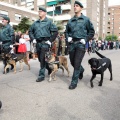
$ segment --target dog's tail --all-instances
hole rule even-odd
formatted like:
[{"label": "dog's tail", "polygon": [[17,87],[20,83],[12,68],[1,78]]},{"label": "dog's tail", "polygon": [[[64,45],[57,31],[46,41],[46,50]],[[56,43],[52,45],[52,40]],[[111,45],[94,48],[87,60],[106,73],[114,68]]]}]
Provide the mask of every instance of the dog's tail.
[{"label": "dog's tail", "polygon": [[106,58],[106,57],[102,55],[98,52],[95,50],[96,54],[100,57],[102,58]]}]

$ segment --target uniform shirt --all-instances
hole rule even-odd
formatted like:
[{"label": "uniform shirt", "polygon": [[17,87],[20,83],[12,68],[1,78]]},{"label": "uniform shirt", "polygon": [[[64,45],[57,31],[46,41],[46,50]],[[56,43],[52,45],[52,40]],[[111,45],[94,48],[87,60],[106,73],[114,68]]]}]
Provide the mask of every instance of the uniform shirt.
[{"label": "uniform shirt", "polygon": [[51,33],[55,31],[57,31],[57,27],[53,24],[51,20],[50,20],[46,17],[45,19],[41,21],[39,20],[35,21],[30,28],[29,33],[30,38],[31,40],[35,39],[39,39],[45,37],[51,38],[49,37],[51,37]]},{"label": "uniform shirt", "polygon": [[84,39],[87,41],[91,40],[93,37],[95,32],[94,29],[93,25],[90,21],[88,17],[87,17],[82,14],[81,15],[80,17],[75,17],[75,16],[68,21],[66,28],[66,35],[67,39],[69,37],[75,38]]},{"label": "uniform shirt", "polygon": [[12,41],[13,43],[14,39],[14,31],[12,27],[11,28],[10,24],[5,25],[7,26],[2,27],[2,29],[0,31],[0,41]]}]

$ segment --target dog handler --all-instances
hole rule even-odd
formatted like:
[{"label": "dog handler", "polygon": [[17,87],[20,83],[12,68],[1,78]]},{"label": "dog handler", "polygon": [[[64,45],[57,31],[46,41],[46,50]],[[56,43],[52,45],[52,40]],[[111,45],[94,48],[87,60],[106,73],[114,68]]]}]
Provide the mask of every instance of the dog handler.
[{"label": "dog handler", "polygon": [[78,80],[79,79],[77,78],[82,79],[83,75],[84,69],[81,65],[82,60],[85,54],[85,48],[86,42],[92,39],[94,35],[95,31],[94,30],[93,24],[91,22],[88,17],[85,16],[81,13],[83,6],[79,1],[75,1],[74,6],[74,13],[75,13],[74,17],[69,20],[66,27],[66,38],[67,36],[66,41],[67,39],[70,45],[70,49],[69,54],[70,61],[74,69],[74,70],[71,83],[69,87],[69,89],[75,89],[77,86]]},{"label": "dog handler", "polygon": [[45,78],[45,68],[47,67],[48,71],[48,74],[50,74],[50,71],[48,67],[46,66],[45,57],[45,52],[49,51],[50,46],[51,48],[51,43],[55,40],[58,34],[58,30],[56,26],[46,17],[46,9],[42,7],[39,7],[39,18],[41,19],[39,19],[33,23],[31,27],[30,26],[29,35],[30,37],[34,44],[35,43],[36,43],[36,47],[38,56],[38,59],[40,63],[40,67],[41,67],[39,71],[39,76],[37,80],[36,81],[36,82],[40,82],[44,80]]},{"label": "dog handler", "polygon": [[[9,23],[10,23],[10,18],[6,16],[3,16],[2,19],[2,24],[3,26],[1,30],[0,31],[0,42],[2,42],[2,47],[5,48],[3,49],[7,51],[10,47],[10,45],[12,45],[14,41],[15,37],[14,39],[14,31],[12,27],[11,27]],[[3,60],[3,63],[6,67],[6,62],[7,61]],[[8,67],[7,72],[9,72],[9,68]],[[11,70],[12,68],[14,66],[11,66]]]}]

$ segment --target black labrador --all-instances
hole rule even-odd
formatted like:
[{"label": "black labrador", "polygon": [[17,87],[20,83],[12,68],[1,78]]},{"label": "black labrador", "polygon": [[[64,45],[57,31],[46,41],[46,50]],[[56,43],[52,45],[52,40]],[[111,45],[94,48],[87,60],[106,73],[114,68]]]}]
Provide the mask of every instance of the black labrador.
[{"label": "black labrador", "polygon": [[96,76],[96,74],[101,74],[101,79],[98,86],[102,86],[104,74],[104,72],[108,67],[110,74],[110,80],[111,82],[113,78],[112,73],[112,67],[111,60],[108,58],[107,58],[99,53],[100,52],[95,51],[98,56],[102,58],[103,59],[92,58],[88,60],[89,65],[90,63],[92,74],[92,78],[91,76],[90,82],[92,89],[94,87],[93,82],[93,80]]}]

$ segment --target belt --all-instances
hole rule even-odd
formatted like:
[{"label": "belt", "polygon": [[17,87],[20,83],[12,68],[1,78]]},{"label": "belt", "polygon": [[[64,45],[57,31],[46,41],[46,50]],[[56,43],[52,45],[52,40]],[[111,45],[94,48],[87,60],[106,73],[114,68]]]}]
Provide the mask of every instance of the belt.
[{"label": "belt", "polygon": [[11,42],[11,40],[6,40],[8,41],[2,41],[2,44],[5,44]]},{"label": "belt", "polygon": [[36,41],[46,41],[50,39],[50,37],[43,37],[36,39]]},{"label": "belt", "polygon": [[72,39],[75,43],[75,41],[80,41],[82,39],[80,38],[74,38]]}]

